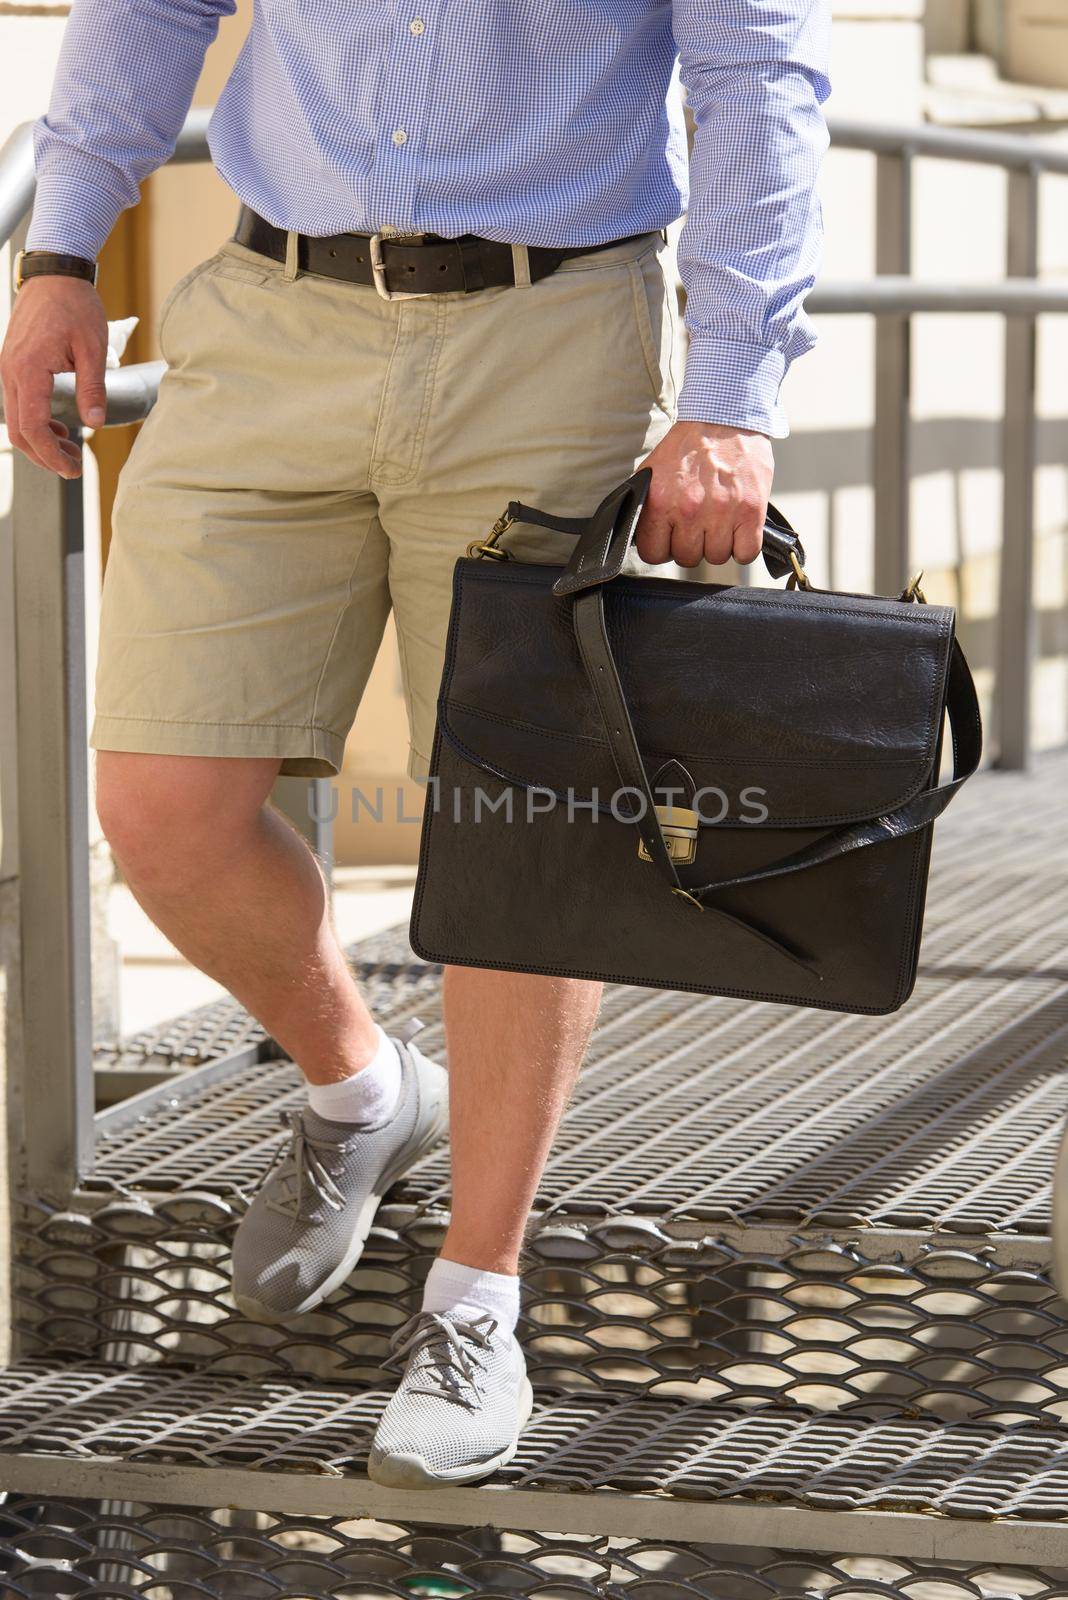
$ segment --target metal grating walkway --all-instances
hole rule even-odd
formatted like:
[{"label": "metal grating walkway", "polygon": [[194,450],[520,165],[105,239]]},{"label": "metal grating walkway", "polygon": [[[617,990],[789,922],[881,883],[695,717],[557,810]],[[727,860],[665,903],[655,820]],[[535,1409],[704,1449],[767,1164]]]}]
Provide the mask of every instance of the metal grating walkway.
[{"label": "metal grating walkway", "polygon": [[[1068,755],[1043,759],[1034,776],[983,774],[939,824],[920,979],[910,1004],[890,1018],[850,1017],[743,1002],[620,988],[609,990],[591,1053],[541,1189],[541,1207],[589,1218],[639,1214],[665,1222],[936,1230],[978,1239],[993,1233],[1041,1235],[1048,1231],[1050,1167],[1068,1102],[1068,831],[1064,826]],[[279,1108],[299,1097],[299,1079],[290,1064],[275,1061],[216,1077],[190,1096],[154,1106],[139,1125],[102,1133],[93,1189],[246,1194],[274,1146]],[[406,955],[396,932],[357,951],[380,1015],[390,1022],[419,1014],[429,1025],[425,1049],[443,1051],[438,974]],[[422,1210],[447,1200],[447,1159],[432,1155],[394,1194]]]},{"label": "metal grating walkway", "polygon": [[[491,1495],[506,1487],[511,1509],[525,1490],[531,1528],[566,1527],[572,1516],[558,1500],[609,1491],[622,1496],[705,1503],[743,1500],[836,1512],[903,1512],[978,1521],[1068,1523],[1068,1429],[1030,1426],[1014,1429],[900,1418],[881,1421],[776,1408],[751,1411],[617,1395],[542,1391],[514,1462],[497,1476]],[[276,1492],[283,1475],[306,1478],[302,1492],[332,1484],[329,1506],[357,1511],[390,1496],[368,1485],[362,1475],[370,1437],[388,1391],[204,1373],[187,1367],[125,1368],[100,1362],[61,1366],[30,1362],[11,1368],[0,1379],[0,1473],[30,1491],[52,1457],[108,1497],[130,1482],[129,1469],[177,1469],[190,1503],[205,1503],[197,1472],[217,1474],[215,1493],[226,1498],[228,1471],[263,1474]],[[454,1511],[471,1513],[478,1490],[455,1493]],[[433,1495],[433,1514],[445,1521],[454,1520],[443,1497]],[[431,1499],[414,1494],[392,1497],[431,1511]],[[1068,1525],[1056,1547],[1068,1562]]]},{"label": "metal grating walkway", "polygon": [[[547,1174],[525,1264],[522,1338],[540,1398],[514,1463],[487,1485],[420,1496],[378,1489],[362,1475],[364,1456],[383,1397],[381,1366],[391,1330],[412,1308],[448,1212],[447,1157],[436,1151],[389,1195],[352,1279],[294,1328],[250,1327],[229,1303],[232,1229],[278,1138],[278,1111],[301,1096],[299,1078],[237,1006],[224,1002],[125,1046],[125,1064],[162,1064],[170,1080],[100,1119],[97,1172],[62,1212],[21,1196],[14,1291],[22,1361],[0,1376],[0,1484],[22,1497],[0,1504],[0,1567],[10,1592],[30,1600],[163,1594],[422,1593],[409,1551],[425,1552],[432,1595],[520,1592],[749,1600],[754,1596],[1018,1597],[1068,1594],[1068,1310],[1048,1278],[1049,1175],[1068,1097],[1068,841],[1062,835],[1068,756],[1044,761],[1033,779],[988,774],[974,784],[939,830],[921,981],[910,1005],[894,1018],[857,1018],[621,988],[610,990],[584,1075]],[[400,929],[352,952],[377,1014],[388,1024],[423,1016],[428,1050],[441,1051],[440,974],[412,958]],[[329,1547],[337,1556],[312,1572],[292,1552]],[[186,1533],[141,1532],[134,1507]],[[632,1569],[604,1553],[611,1542],[643,1552]],[[478,1560],[492,1535],[509,1561]]]}]

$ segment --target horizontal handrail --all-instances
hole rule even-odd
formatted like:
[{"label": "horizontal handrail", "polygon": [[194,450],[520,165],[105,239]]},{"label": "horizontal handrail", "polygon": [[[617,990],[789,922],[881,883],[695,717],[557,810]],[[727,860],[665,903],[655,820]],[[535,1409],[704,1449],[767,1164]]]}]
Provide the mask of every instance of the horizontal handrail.
[{"label": "horizontal handrail", "polygon": [[861,120],[829,119],[832,144],[838,147],[892,155],[907,153],[914,156],[996,166],[1012,170],[1033,170],[1068,176],[1068,149],[1021,135],[999,135],[925,125],[916,126],[874,123]]},{"label": "horizontal handrail", "polygon": [[1027,278],[1002,280],[991,283],[927,282],[904,276],[888,275],[856,282],[827,280],[817,284],[804,303],[809,312],[824,314],[868,313],[878,315],[932,313],[995,313],[1007,316],[1033,316],[1049,313],[1068,312],[1068,280],[1043,282]]},{"label": "horizontal handrail", "polygon": [[0,149],[0,248],[8,242],[32,206],[36,184],[35,179],[31,123],[23,123],[16,127]]},{"label": "horizontal handrail", "polygon": [[[106,370],[105,383],[107,399],[107,426],[126,425],[142,421],[149,415],[156,402],[160,382],[167,369],[167,362],[159,360]],[[80,426],[75,396],[75,379],[73,373],[61,373],[54,378],[52,416],[70,426]],[[0,421],[3,414],[2,400],[0,400]]]},{"label": "horizontal handrail", "polygon": [[[1068,150],[1019,135],[992,135],[964,130],[868,122],[833,118],[828,122],[833,146],[881,154],[906,154],[1068,176]],[[31,205],[35,186],[31,122],[18,125],[0,150],[0,246],[6,244]],[[188,113],[171,159],[182,164],[209,159],[207,132],[212,109],[197,106]]]}]

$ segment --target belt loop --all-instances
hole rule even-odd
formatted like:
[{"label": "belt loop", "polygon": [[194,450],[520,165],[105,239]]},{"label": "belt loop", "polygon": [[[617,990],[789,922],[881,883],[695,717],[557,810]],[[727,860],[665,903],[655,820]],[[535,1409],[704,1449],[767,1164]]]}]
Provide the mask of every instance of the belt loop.
[{"label": "belt loop", "polygon": [[531,286],[531,279],[528,246],[513,243],[511,247],[515,287],[527,288]]},{"label": "belt loop", "polygon": [[479,291],[486,286],[481,255],[480,241],[476,238],[461,237],[456,241],[461,255],[461,263],[465,292]]},{"label": "belt loop", "polygon": [[284,278],[288,281],[292,281],[297,278],[299,270],[299,232],[295,230],[287,230],[286,237],[286,251],[284,271]]}]

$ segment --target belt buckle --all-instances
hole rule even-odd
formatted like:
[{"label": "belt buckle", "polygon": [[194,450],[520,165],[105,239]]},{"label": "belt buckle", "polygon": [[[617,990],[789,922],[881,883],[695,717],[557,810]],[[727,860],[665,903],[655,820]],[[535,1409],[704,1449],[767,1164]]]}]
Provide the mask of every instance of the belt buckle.
[{"label": "belt buckle", "polygon": [[[379,296],[386,301],[400,301],[427,297],[426,293],[413,293],[401,291],[391,291],[388,286],[383,251],[383,234],[377,231],[370,236],[369,249],[374,286]],[[387,238],[391,241],[399,237],[391,234]]]},{"label": "belt buckle", "polygon": [[375,289],[380,297],[387,301],[391,301],[394,297],[387,284],[384,258],[382,248],[382,234],[376,231],[370,237],[370,259]]}]

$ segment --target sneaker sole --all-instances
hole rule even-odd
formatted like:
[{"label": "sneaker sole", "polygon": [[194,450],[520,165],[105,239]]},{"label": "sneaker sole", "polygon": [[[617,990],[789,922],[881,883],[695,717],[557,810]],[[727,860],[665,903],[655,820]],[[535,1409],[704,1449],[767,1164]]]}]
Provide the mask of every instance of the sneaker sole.
[{"label": "sneaker sole", "polygon": [[447,1077],[442,1085],[431,1124],[415,1150],[405,1150],[395,1163],[380,1175],[377,1189],[370,1193],[360,1210],[350,1246],[340,1264],[324,1283],[296,1308],[280,1312],[250,1297],[234,1294],[235,1308],[248,1320],[265,1325],[288,1326],[318,1307],[344,1282],[360,1260],[377,1210],[392,1184],[426,1154],[447,1131],[448,1123]]},{"label": "sneaker sole", "polygon": [[529,1420],[533,1406],[533,1393],[529,1378],[523,1379],[515,1434],[509,1446],[494,1458],[444,1472],[434,1472],[418,1455],[396,1452],[382,1457],[378,1462],[368,1462],[368,1477],[378,1485],[396,1489],[430,1489],[468,1484],[489,1477],[512,1460],[517,1450],[521,1432]]}]

